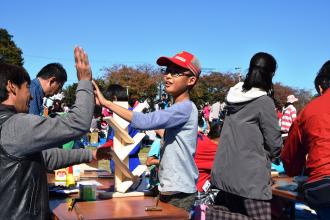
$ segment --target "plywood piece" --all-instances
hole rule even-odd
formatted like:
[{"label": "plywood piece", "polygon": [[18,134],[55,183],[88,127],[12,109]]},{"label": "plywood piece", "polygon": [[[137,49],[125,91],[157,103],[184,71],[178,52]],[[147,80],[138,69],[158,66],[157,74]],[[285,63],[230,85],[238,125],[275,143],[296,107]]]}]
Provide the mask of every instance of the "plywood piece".
[{"label": "plywood piece", "polygon": [[133,175],[138,177],[142,175],[147,169],[147,166],[145,165],[138,165],[132,172]]},{"label": "plywood piece", "polygon": [[118,192],[125,193],[133,184],[137,179],[140,176],[146,171],[147,167],[148,166],[143,165],[139,165],[133,170],[132,174],[135,177],[129,180],[124,181],[120,184],[118,185],[116,189]]},{"label": "plywood piece", "polygon": [[115,133],[116,133],[121,137],[125,144],[133,144],[134,142],[134,141],[124,129],[116,122],[114,118],[110,117],[105,117],[104,120],[113,128]]},{"label": "plywood piece", "polygon": [[152,196],[154,195],[150,192],[139,192],[136,191],[132,192],[123,193],[117,192],[103,192],[99,193],[104,195],[99,196],[101,197],[102,196],[107,199],[112,198],[118,198],[129,197],[146,196]]},{"label": "plywood piece", "polygon": [[[114,112],[113,117],[118,124],[120,124],[123,129],[126,129],[130,123],[116,114]],[[128,102],[118,101],[120,102],[115,101],[117,102],[114,102],[114,104],[118,105],[126,109],[128,109],[129,105],[128,107]]]},{"label": "plywood piece", "polygon": [[279,172],[277,171],[271,171],[271,177],[279,177]]},{"label": "plywood piece", "polygon": [[132,144],[126,145],[122,148],[121,148],[120,152],[117,152],[118,157],[122,160],[124,160],[135,147],[135,146],[141,142],[145,135],[144,133],[137,133],[133,138],[134,143]]},{"label": "plywood piece", "polygon": [[143,109],[148,108],[150,107],[147,101],[146,100],[142,103],[140,103],[132,110],[135,112],[142,112]]},{"label": "plywood piece", "polygon": [[[115,190],[119,187],[121,183],[127,179],[127,173],[129,177],[131,174],[128,169],[129,165],[129,158],[125,158],[125,159],[117,163],[121,163],[121,166],[115,166]],[[115,133],[114,139],[113,142],[114,146],[114,150],[116,153],[117,156],[119,151],[120,153],[123,148],[124,147],[122,138],[120,137],[118,133]],[[125,169],[124,172],[126,173],[125,175],[121,169]],[[118,157],[117,159],[120,161],[120,160]],[[124,129],[127,130],[127,129],[128,128]],[[123,167],[125,166],[126,168]]]},{"label": "plywood piece", "polygon": [[126,191],[133,185],[134,181],[132,180],[126,180],[128,181],[123,181],[122,183],[117,185],[116,187],[116,191],[122,193],[128,192]]},{"label": "plywood piece", "polygon": [[85,170],[90,171],[96,171],[100,169],[87,165],[86,163],[81,163],[83,164],[76,165],[74,166],[78,166],[80,170],[81,173],[87,171]]},{"label": "plywood piece", "polygon": [[125,193],[115,192],[113,195],[113,197],[130,197],[141,196],[150,195],[151,197],[151,194],[143,192],[138,192],[134,191],[136,192],[131,192]]},{"label": "plywood piece", "polygon": [[133,175],[128,168],[119,158],[115,152],[113,151],[112,155],[111,153],[112,158],[111,158],[114,162],[115,163],[115,167],[119,168],[119,169],[124,175],[130,179],[133,179],[134,177]]}]

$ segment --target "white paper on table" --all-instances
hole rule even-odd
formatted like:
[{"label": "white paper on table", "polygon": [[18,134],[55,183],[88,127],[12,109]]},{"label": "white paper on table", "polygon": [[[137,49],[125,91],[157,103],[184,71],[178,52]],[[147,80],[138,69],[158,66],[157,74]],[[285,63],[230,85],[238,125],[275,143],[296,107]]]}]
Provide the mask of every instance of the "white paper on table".
[{"label": "white paper on table", "polygon": [[99,169],[88,165],[84,163],[80,164],[76,166],[79,166],[80,172],[82,173],[86,170],[91,171],[95,171],[99,170]]},{"label": "white paper on table", "polygon": [[81,181],[77,182],[77,186],[78,188],[80,184],[83,185],[91,185],[102,186],[102,184],[95,180],[87,180],[85,181]]}]

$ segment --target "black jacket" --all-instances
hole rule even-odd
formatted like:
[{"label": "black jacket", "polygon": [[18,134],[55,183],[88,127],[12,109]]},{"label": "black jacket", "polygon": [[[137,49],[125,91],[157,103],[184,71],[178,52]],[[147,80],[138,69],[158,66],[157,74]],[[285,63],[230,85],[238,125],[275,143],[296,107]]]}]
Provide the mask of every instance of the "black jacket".
[{"label": "black jacket", "polygon": [[[0,205],[1,210],[0,213],[0,219],[47,219],[48,211],[48,194],[46,170],[41,152],[33,154],[27,157],[23,158],[16,157],[7,153],[5,149],[0,144],[0,169],[1,177],[0,190],[1,194]],[[1,125],[10,117],[15,114],[15,110],[10,107],[6,108],[3,106],[0,107],[0,123]]]}]

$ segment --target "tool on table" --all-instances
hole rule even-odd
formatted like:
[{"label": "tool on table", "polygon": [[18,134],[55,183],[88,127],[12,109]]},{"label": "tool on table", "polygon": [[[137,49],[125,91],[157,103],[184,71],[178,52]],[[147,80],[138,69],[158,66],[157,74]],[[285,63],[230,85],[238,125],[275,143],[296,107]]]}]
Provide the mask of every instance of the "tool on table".
[{"label": "tool on table", "polygon": [[77,199],[73,198],[75,199],[70,200],[72,201],[68,203],[68,211],[72,211],[73,208],[77,201]]},{"label": "tool on table", "polygon": [[70,203],[68,205],[68,211],[72,211],[72,209],[74,209],[76,214],[77,214],[79,220],[84,220],[84,216],[81,214],[80,210],[76,204],[76,203],[80,200],[75,198],[73,199],[72,199]]},{"label": "tool on table", "polygon": [[149,206],[145,207],[145,211],[162,211],[162,209],[159,205],[158,207],[159,200],[159,196],[158,196],[154,199],[156,199],[155,205],[153,206]]}]

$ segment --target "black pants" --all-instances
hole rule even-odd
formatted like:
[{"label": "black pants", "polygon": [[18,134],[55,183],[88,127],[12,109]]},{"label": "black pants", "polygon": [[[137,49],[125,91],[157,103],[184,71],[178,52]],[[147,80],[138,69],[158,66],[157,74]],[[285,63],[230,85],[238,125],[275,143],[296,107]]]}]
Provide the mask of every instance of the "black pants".
[{"label": "black pants", "polygon": [[160,194],[160,201],[165,202],[177,207],[184,209],[188,212],[191,210],[195,200],[196,193],[189,194],[187,193],[176,193],[178,194],[168,195],[164,195]]},{"label": "black pants", "polygon": [[271,205],[269,201],[250,199],[239,196],[222,191],[220,191],[217,196],[215,200],[215,205],[209,207],[206,212],[206,220],[212,219],[241,220],[257,219],[260,220],[271,220]]}]

